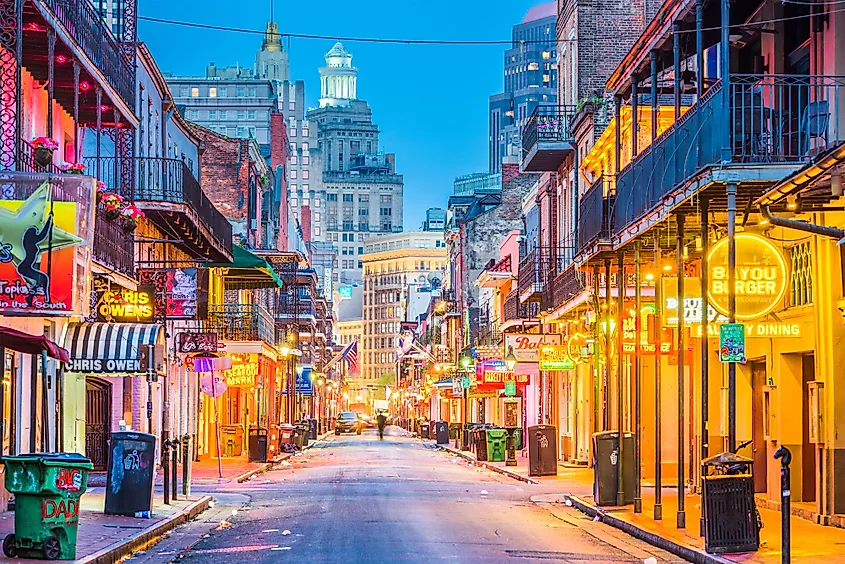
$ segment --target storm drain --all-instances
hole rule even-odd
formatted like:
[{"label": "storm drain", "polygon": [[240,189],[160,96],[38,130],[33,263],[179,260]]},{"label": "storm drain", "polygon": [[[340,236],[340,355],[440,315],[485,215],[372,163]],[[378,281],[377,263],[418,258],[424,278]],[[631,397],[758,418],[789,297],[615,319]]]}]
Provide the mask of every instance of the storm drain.
[{"label": "storm drain", "polygon": [[553,551],[516,550],[506,550],[505,553],[510,557],[515,558],[566,561],[571,561],[578,562],[587,561],[623,563],[638,563],[642,561],[629,555],[608,555],[589,553],[563,552]]}]

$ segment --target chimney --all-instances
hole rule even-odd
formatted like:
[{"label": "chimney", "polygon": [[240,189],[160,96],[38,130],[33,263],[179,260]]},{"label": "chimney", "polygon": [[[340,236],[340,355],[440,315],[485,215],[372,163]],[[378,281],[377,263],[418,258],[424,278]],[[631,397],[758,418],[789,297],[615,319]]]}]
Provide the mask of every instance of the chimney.
[{"label": "chimney", "polygon": [[300,224],[303,234],[303,240],[306,244],[311,242],[311,213],[310,206],[306,205],[302,205],[300,208],[300,219],[299,217]]},{"label": "chimney", "polygon": [[270,116],[270,152],[271,168],[275,169],[280,166],[286,166],[288,154],[288,139],[284,117],[281,112],[273,111]]}]

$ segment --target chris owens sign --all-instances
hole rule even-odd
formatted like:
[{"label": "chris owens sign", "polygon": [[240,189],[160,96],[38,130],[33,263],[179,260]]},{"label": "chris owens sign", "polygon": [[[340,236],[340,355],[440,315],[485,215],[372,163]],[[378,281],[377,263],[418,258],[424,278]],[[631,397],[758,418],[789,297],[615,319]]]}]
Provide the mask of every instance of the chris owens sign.
[{"label": "chris owens sign", "polygon": [[97,305],[97,320],[102,321],[135,322],[153,322],[155,297],[152,286],[140,286],[138,290],[107,291],[103,293]]},{"label": "chris owens sign", "polygon": [[505,355],[509,354],[512,347],[514,355],[519,362],[530,362],[537,363],[540,359],[540,347],[548,345],[557,346],[562,344],[562,337],[558,334],[514,334],[512,335],[506,335],[505,344]]},{"label": "chris owens sign", "polygon": [[[735,272],[736,320],[750,320],[764,316],[782,304],[789,278],[786,259],[779,248],[766,238],[750,233],[741,233],[736,235],[736,267]],[[710,279],[707,290],[709,299],[713,307],[721,314],[728,315],[728,294],[730,288],[728,282],[728,239],[724,238],[715,244],[709,254]]]}]

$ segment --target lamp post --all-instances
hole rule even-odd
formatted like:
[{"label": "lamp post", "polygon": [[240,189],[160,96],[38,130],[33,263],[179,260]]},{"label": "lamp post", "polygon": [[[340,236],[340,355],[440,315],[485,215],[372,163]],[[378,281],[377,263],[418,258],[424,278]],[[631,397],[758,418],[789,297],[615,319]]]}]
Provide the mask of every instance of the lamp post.
[{"label": "lamp post", "polygon": [[[468,419],[468,388],[463,386],[463,381],[462,383],[462,394],[463,398],[462,411],[462,425],[459,431],[461,443],[460,449],[465,451],[470,450],[469,440]],[[462,356],[460,362],[464,376],[462,378],[466,377],[467,371],[471,361],[470,357]]]},{"label": "lamp post", "polygon": [[[515,434],[516,428],[509,425],[506,429],[508,434],[506,441],[506,466],[517,466],[517,461],[515,455]],[[514,354],[512,345],[511,346],[504,360],[508,371],[512,373],[517,363],[517,359]]]}]

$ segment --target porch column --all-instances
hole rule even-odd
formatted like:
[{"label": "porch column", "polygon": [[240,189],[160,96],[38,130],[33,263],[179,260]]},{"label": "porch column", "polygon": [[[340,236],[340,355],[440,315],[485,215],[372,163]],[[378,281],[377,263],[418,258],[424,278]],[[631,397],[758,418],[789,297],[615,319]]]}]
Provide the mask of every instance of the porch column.
[{"label": "porch column", "polygon": [[655,299],[655,309],[652,340],[655,344],[654,374],[655,378],[655,432],[655,501],[653,515],[654,520],[662,520],[662,462],[661,427],[662,423],[661,412],[661,384],[662,344],[662,293],[663,271],[661,263],[661,253],[659,245],[659,230],[655,230],[654,243],[654,267],[656,272],[654,293]]},{"label": "porch column", "polygon": [[617,416],[617,427],[619,435],[618,450],[616,506],[625,506],[624,475],[624,387],[624,375],[623,333],[625,287],[624,250],[620,249],[617,252],[617,319],[616,326],[617,346],[616,350],[617,370],[616,378]]},{"label": "porch column", "polygon": [[53,128],[53,111],[55,67],[55,52],[56,36],[54,28],[48,28],[48,74],[47,87],[48,91],[47,112],[47,137],[52,138],[54,133]]},{"label": "porch column", "polygon": [[[723,108],[730,116],[730,112],[732,97],[730,75],[730,0],[720,0],[721,22],[721,38],[720,59]],[[732,161],[731,130],[732,126],[728,120],[722,120],[721,126],[724,128],[722,134],[722,162],[728,162]]]},{"label": "porch column", "polygon": [[621,137],[622,125],[622,120],[621,111],[622,101],[621,96],[616,95],[614,98],[616,119],[615,124],[615,174],[618,175],[621,169],[621,161],[622,141]]},{"label": "porch column", "polygon": [[73,63],[74,81],[74,106],[73,110],[74,132],[74,163],[81,162],[80,156],[81,148],[79,142],[79,99],[80,73],[81,69],[78,61],[75,58]]},{"label": "porch column", "polygon": [[634,254],[635,319],[634,326],[635,330],[634,345],[634,361],[632,367],[632,376],[635,392],[635,423],[632,430],[634,434],[635,485],[634,498],[634,513],[642,513],[641,484],[641,446],[642,442],[641,431],[641,334],[641,263],[640,250],[641,244],[638,239],[635,243]]},{"label": "porch column", "polygon": [[[709,264],[708,255],[710,247],[709,234],[709,202],[708,198],[702,198],[700,204],[702,253],[700,279],[701,295],[701,372],[700,377],[701,385],[701,462],[709,456],[709,351],[709,300],[707,290],[709,286]],[[704,531],[704,519],[702,511],[700,522],[700,529],[702,536]],[[700,487],[703,492],[703,479]]]},{"label": "porch column", "polygon": [[611,296],[610,275],[611,263],[610,259],[605,259],[604,263],[605,281],[605,312],[603,318],[605,324],[604,331],[605,355],[605,365],[603,375],[603,390],[602,394],[603,414],[603,430],[610,430],[611,424],[609,404],[610,398],[609,393],[611,364],[610,363],[610,347],[611,343],[610,334],[611,306]]},{"label": "porch column", "polygon": [[681,28],[681,23],[677,21],[673,23],[673,51],[674,83],[674,118],[676,121],[680,118],[681,112],[681,78],[680,71],[681,55],[680,50]]},{"label": "porch column", "polygon": [[[735,282],[736,270],[736,195],[737,189],[736,184],[727,184],[727,221],[728,243],[728,323],[735,323],[736,301],[736,286]],[[728,449],[732,453],[736,447],[736,363],[730,362],[728,366]],[[728,1],[724,0],[723,4]]]},{"label": "porch column", "polygon": [[[96,113],[97,117],[96,126],[96,176],[99,181],[102,178],[101,173],[101,141],[102,119],[102,113],[101,109],[102,105],[102,90],[99,85],[95,88],[97,109]],[[112,185],[109,189],[115,189]]]},{"label": "porch column", "polygon": [[[598,353],[598,338],[594,344],[593,365],[593,432],[599,432],[599,410],[601,405],[600,396],[600,379],[599,375],[601,367],[600,364],[600,356]],[[599,322],[600,304],[601,301],[599,289],[599,279],[600,267],[594,264],[593,269],[593,294],[595,297],[595,303],[599,304],[596,321]]]},{"label": "porch column", "polygon": [[631,153],[631,159],[633,160],[636,156],[638,152],[638,132],[639,128],[638,117],[638,87],[637,82],[638,78],[635,74],[632,78],[631,87],[632,126]]},{"label": "porch column", "polygon": [[652,108],[651,123],[651,137],[652,143],[656,139],[658,126],[659,123],[658,118],[659,106],[658,101],[657,78],[657,55],[656,51],[650,51],[650,58],[651,84],[651,104]]},{"label": "porch column", "polygon": [[684,215],[680,213],[676,216],[677,224],[677,285],[678,305],[677,309],[678,315],[677,327],[678,331],[677,344],[677,381],[678,389],[677,399],[678,411],[678,435],[677,439],[678,457],[677,473],[678,487],[678,497],[677,528],[685,528],[685,501],[684,492],[685,488],[684,467],[685,435],[684,406],[685,356],[684,321],[685,312],[684,301],[685,297],[684,292]]},{"label": "porch column", "polygon": [[[704,62],[703,29],[704,22],[703,13],[703,0],[696,0],[695,12],[696,14],[696,29],[695,33],[696,41],[696,104],[700,103],[702,97],[704,92]],[[696,163],[700,162],[701,146],[701,135],[696,135]],[[701,118],[700,112],[696,112],[696,116],[697,130],[700,130]],[[705,343],[707,338],[705,332]]]}]

